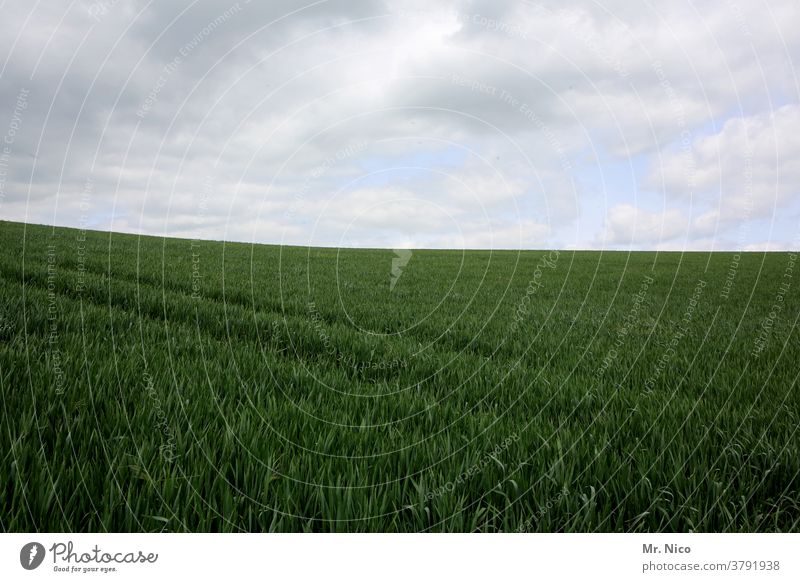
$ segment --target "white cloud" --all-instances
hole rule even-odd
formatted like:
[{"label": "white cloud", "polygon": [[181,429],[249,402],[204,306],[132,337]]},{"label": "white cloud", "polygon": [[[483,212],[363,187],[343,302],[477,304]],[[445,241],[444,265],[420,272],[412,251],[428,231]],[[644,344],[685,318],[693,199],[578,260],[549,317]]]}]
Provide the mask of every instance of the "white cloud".
[{"label": "white cloud", "polygon": [[[16,95],[22,86],[30,90],[30,103],[11,151],[0,204],[1,217],[72,225],[81,216],[80,197],[88,176],[95,183],[89,213],[96,224],[159,234],[202,235],[269,242],[276,231],[296,242],[309,239],[309,225],[320,218],[315,244],[337,244],[345,234],[367,246],[403,244],[470,246],[617,245],[651,248],[685,239],[686,244],[760,244],[755,229],[742,237],[738,221],[776,218],[773,243],[789,240],[800,175],[798,88],[793,62],[800,56],[796,2],[635,5],[620,0],[545,2],[536,5],[470,0],[394,4],[377,0],[336,0],[305,6],[290,1],[250,2],[211,1],[190,5],[136,2],[74,4],[58,10],[11,0],[0,23],[0,53],[6,57],[0,94],[10,120]],[[633,159],[652,168],[651,175],[627,177],[666,197],[663,212],[644,211],[637,190],[614,190],[598,205],[580,185],[582,175],[597,166],[619,178],[619,164]],[[401,212],[386,202],[399,193],[441,208],[441,216],[420,207]],[[198,195],[209,176],[214,180],[214,200],[206,216],[198,220]],[[365,176],[386,169],[394,178],[375,186]],[[743,147],[750,142],[752,179],[744,175]],[[391,170],[411,163],[426,168],[421,174]],[[689,142],[693,165],[680,152],[682,138]],[[579,241],[570,236],[579,221],[597,230],[581,229]],[[367,145],[341,158],[337,157],[354,143]]]},{"label": "white cloud", "polygon": [[667,210],[663,212],[650,212],[629,204],[620,204],[609,209],[605,221],[604,230],[597,241],[601,247],[609,246],[613,247],[622,246],[629,248],[645,247],[650,248],[658,247],[662,243],[671,241],[687,235],[690,224],[689,219],[677,210]]},{"label": "white cloud", "polygon": [[[772,222],[796,211],[796,204],[800,199],[800,105],[787,105],[770,112],[728,120],[717,133],[696,139],[682,151],[669,154],[653,168],[649,179],[651,186],[662,191],[670,204],[689,201],[706,209],[694,220],[694,231],[699,235],[707,236],[730,232],[740,223],[758,220]],[[778,247],[789,239],[774,242]]]}]

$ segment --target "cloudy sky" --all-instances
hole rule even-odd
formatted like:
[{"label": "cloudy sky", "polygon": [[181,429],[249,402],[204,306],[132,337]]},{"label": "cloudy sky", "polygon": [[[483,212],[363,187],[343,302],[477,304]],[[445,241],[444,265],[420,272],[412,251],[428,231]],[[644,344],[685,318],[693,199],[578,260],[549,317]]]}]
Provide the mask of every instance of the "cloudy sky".
[{"label": "cloudy sky", "polygon": [[783,249],[800,247],[800,5],[797,0],[630,2],[619,0],[530,2],[486,0],[395,2],[374,0],[149,2],[137,0],[39,2],[3,1],[0,23],[0,219],[147,234],[302,245],[448,248]]}]

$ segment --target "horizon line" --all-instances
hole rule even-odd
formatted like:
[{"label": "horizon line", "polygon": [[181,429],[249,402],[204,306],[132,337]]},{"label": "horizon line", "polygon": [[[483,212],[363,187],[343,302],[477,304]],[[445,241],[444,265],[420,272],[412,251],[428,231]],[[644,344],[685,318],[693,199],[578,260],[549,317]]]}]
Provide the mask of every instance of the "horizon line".
[{"label": "horizon line", "polygon": [[450,247],[442,248],[420,247],[387,247],[284,244],[279,242],[262,242],[228,239],[220,239],[152,234],[122,230],[101,230],[77,226],[18,221],[0,218],[0,223],[5,223],[55,229],[66,229],[110,235],[116,234],[130,236],[180,240],[191,242],[196,241],[212,243],[257,245],[264,246],[336,250],[368,250],[392,252],[396,250],[464,252],[537,252],[557,251],[564,252],[629,253],[753,253],[757,254],[772,253],[795,253],[799,251],[790,248],[753,250],[731,248],[711,249],[689,249],[685,248],[663,249],[631,249],[546,247],[514,248]]}]

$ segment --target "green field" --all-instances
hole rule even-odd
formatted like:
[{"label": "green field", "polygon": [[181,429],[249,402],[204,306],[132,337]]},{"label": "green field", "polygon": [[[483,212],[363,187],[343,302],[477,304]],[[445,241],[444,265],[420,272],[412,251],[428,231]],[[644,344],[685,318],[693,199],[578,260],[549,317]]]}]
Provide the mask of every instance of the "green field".
[{"label": "green field", "polygon": [[800,531],[800,329],[800,267],[790,253],[653,253],[546,251],[414,251],[391,287],[393,251],[285,247],[142,237],[0,222],[0,390],[2,394],[0,530],[14,531]]}]

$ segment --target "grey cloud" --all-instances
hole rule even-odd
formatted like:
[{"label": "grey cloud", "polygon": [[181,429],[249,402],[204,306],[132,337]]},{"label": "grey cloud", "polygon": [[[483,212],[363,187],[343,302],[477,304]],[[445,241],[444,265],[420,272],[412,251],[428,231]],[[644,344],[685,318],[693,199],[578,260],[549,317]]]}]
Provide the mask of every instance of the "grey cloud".
[{"label": "grey cloud", "polygon": [[[617,0],[521,3],[468,0],[436,4],[333,0],[321,2],[118,2],[103,0],[50,9],[16,0],[6,4],[0,27],[0,49],[5,61],[0,89],[5,124],[21,87],[30,90],[29,103],[12,148],[0,214],[8,218],[72,224],[81,215],[80,199],[89,178],[94,186],[89,213],[97,223],[155,233],[191,234],[205,179],[214,178],[214,202],[196,230],[234,238],[267,240],[278,229],[297,242],[307,236],[306,225],[339,188],[365,174],[368,162],[390,168],[412,157],[435,161],[460,146],[475,151],[457,168],[446,168],[455,177],[473,185],[477,199],[491,209],[490,225],[507,244],[524,223],[526,231],[561,245],[583,211],[596,208],[577,184],[585,168],[638,157],[661,169],[674,207],[664,210],[672,238],[680,236],[676,215],[692,220],[693,237],[730,236],[729,208],[737,206],[735,190],[718,217],[709,198],[692,212],[673,184],[686,171],[672,154],[687,135],[695,145],[724,126],[730,116],[768,116],[784,103],[797,103],[798,91],[792,59],[800,55],[800,40],[792,27],[797,5],[790,1],[761,5],[703,2],[684,5],[632,5]],[[344,197],[380,201],[398,187],[441,204],[464,225],[468,244],[490,244],[476,206],[464,203],[446,179],[407,177],[379,188],[350,188]],[[631,219],[654,225],[660,218],[634,205],[635,192],[616,192],[595,222],[607,224],[597,232],[584,232],[578,244],[596,244],[604,232],[617,243],[627,238],[646,247],[661,242],[630,231]],[[412,212],[401,221],[400,236],[416,233],[429,244],[445,244],[456,236],[434,233],[442,224]],[[351,215],[336,206],[326,215],[320,237],[329,243],[339,240]],[[388,242],[384,209],[366,217],[359,241]],[[355,142],[368,145],[314,177],[315,168]],[[775,158],[760,157],[759,183],[771,180],[780,164]],[[717,169],[705,155],[702,170],[734,177],[730,163]],[[785,183],[776,202],[789,209],[796,193]],[[724,148],[736,148],[738,137],[726,133]],[[107,220],[110,206],[116,205],[119,220]],[[653,176],[643,186],[661,192]],[[492,161],[491,165],[475,162],[478,155]]]}]

